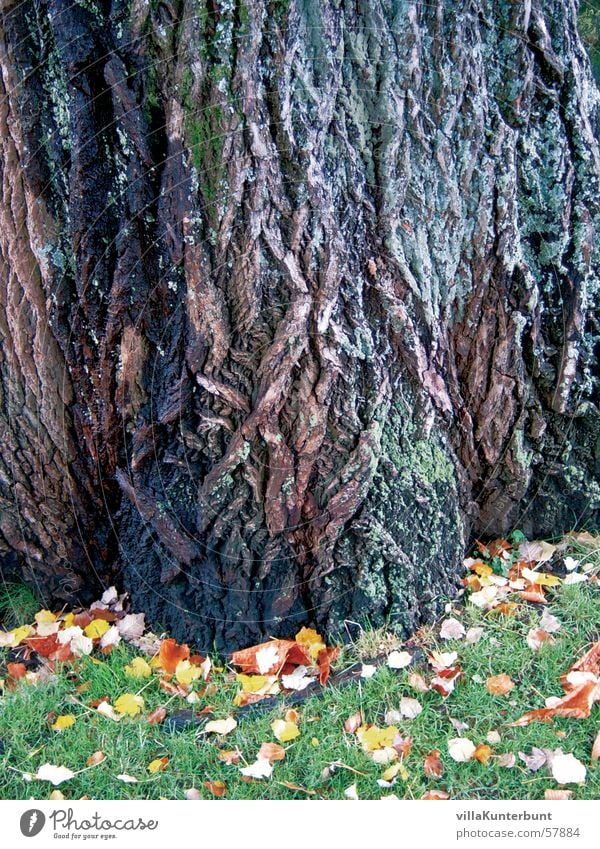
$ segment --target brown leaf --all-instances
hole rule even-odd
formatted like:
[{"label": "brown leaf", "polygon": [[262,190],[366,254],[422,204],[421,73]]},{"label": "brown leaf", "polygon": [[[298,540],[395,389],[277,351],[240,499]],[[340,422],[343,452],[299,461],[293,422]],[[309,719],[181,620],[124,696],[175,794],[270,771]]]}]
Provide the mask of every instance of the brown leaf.
[{"label": "brown leaf", "polygon": [[228,750],[220,751],[218,755],[219,760],[227,765],[234,765],[238,764],[241,758],[241,753],[236,749],[234,750]]},{"label": "brown leaf", "polygon": [[486,681],[486,688],[488,692],[493,695],[506,695],[514,688],[515,684],[508,675],[503,673],[499,675],[489,677]]},{"label": "brown leaf", "polygon": [[320,650],[317,657],[317,664],[319,668],[319,681],[322,686],[326,685],[330,672],[331,662],[338,657],[340,650],[338,646],[333,648],[325,648]]},{"label": "brown leaf", "polygon": [[257,756],[257,759],[262,759],[267,760],[271,763],[277,761],[281,761],[285,759],[285,749],[280,745],[276,743],[268,743],[266,742],[262,744]]},{"label": "brown leaf", "polygon": [[585,719],[590,716],[591,708],[595,701],[600,700],[600,685],[591,679],[584,682],[567,693],[555,706],[529,711],[510,725],[517,726],[526,726],[535,721],[548,721],[558,716],[580,719]]},{"label": "brown leaf", "polygon": [[591,756],[591,761],[594,762],[600,760],[600,730],[596,736],[592,749]]},{"label": "brown leaf", "polygon": [[99,750],[88,757],[86,761],[86,765],[89,766],[97,765],[103,762],[106,758],[105,753]]},{"label": "brown leaf", "polygon": [[558,789],[545,789],[544,796],[545,800],[567,800],[572,798],[573,792],[572,790]]},{"label": "brown leaf", "polygon": [[222,797],[226,795],[227,791],[226,785],[221,780],[211,781],[208,780],[203,782],[204,785],[210,793],[217,797]]},{"label": "brown leaf", "polygon": [[347,718],[344,724],[344,730],[348,733],[355,733],[359,727],[363,724],[363,718],[360,710]]},{"label": "brown leaf", "polygon": [[159,706],[152,711],[147,717],[147,722],[150,724],[158,724],[163,721],[166,716],[166,710],[163,706]]},{"label": "brown leaf", "polygon": [[446,791],[434,789],[425,792],[421,797],[422,800],[446,800],[451,799],[449,795]]},{"label": "brown leaf", "polygon": [[425,757],[423,766],[425,774],[429,777],[440,778],[443,774],[443,766],[439,756],[440,754],[439,750],[434,750]]}]

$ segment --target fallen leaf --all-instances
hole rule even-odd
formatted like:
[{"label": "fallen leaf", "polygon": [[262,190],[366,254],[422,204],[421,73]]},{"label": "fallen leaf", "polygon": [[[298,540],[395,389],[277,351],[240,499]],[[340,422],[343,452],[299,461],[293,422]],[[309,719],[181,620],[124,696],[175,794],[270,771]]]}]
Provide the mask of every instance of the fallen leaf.
[{"label": "fallen leaf", "polygon": [[429,777],[438,778],[443,775],[443,767],[439,750],[433,750],[424,759],[423,767],[425,774]]},{"label": "fallen leaf", "polygon": [[477,760],[482,764],[485,765],[492,756],[492,750],[490,746],[486,744],[478,744],[473,754],[473,758]]},{"label": "fallen leaf", "polygon": [[123,717],[117,713],[109,702],[105,701],[100,701],[96,707],[96,711],[102,715],[114,721],[119,722]]},{"label": "fallen leaf", "polygon": [[274,719],[271,724],[271,729],[278,740],[282,743],[288,742],[294,739],[300,735],[299,729],[296,723],[281,719]]},{"label": "fallen leaf", "polygon": [[548,762],[548,751],[537,747],[532,747],[530,755],[528,755],[523,752],[519,751],[518,756],[525,764],[529,771],[536,772]]},{"label": "fallen leaf", "polygon": [[544,800],[567,800],[572,798],[573,792],[572,790],[556,789],[546,789],[544,793]]},{"label": "fallen leaf", "polygon": [[359,727],[363,724],[363,718],[360,710],[354,714],[347,718],[344,723],[344,730],[348,733],[355,733]]},{"label": "fallen leaf", "polygon": [[271,763],[284,760],[285,756],[285,749],[281,746],[279,744],[266,742],[262,744],[260,749],[257,755],[257,759],[263,759],[268,761]]},{"label": "fallen leaf", "polygon": [[50,727],[54,730],[60,732],[74,725],[76,720],[74,715],[69,714],[58,716],[55,721]]},{"label": "fallen leaf", "polygon": [[185,644],[178,644],[174,639],[170,638],[162,641],[158,657],[161,668],[168,674],[174,674],[179,663],[184,660],[188,659],[190,655],[190,648]]},{"label": "fallen leaf", "polygon": [[[251,674],[256,673],[263,674],[278,673],[286,664],[311,666],[311,656],[307,647],[290,640],[272,640],[233,653],[231,657],[233,664],[241,668],[243,672]],[[259,663],[258,656],[260,656],[260,666]]]},{"label": "fallen leaf", "polygon": [[147,717],[147,722],[150,724],[158,724],[162,722],[165,718],[167,713],[165,707],[159,706],[152,711]]},{"label": "fallen leaf", "polygon": [[326,646],[321,637],[314,629],[302,627],[295,637],[296,642],[308,648],[310,654],[313,660],[316,660],[320,651],[326,647]]},{"label": "fallen leaf", "polygon": [[585,582],[589,580],[589,576],[576,572],[572,572],[567,575],[563,581],[564,585],[574,585],[580,583]]},{"label": "fallen leaf", "polygon": [[354,800],[359,800],[356,784],[352,784],[344,790],[344,795],[347,799]]},{"label": "fallen leaf", "polygon": [[178,662],[175,671],[175,676],[177,681],[184,686],[188,686],[192,684],[192,682],[202,676],[202,671],[200,667],[192,665],[189,660],[182,660]]},{"label": "fallen leaf", "polygon": [[281,680],[282,684],[286,689],[290,689],[296,691],[301,691],[314,682],[316,679],[309,674],[308,667],[301,665],[295,668],[291,674],[281,676]]},{"label": "fallen leaf", "polygon": [[225,796],[227,791],[226,785],[222,781],[218,780],[212,781],[207,780],[202,782],[209,792],[216,797],[221,798]]},{"label": "fallen leaf", "polygon": [[362,664],[361,670],[360,677],[364,679],[368,679],[372,677],[376,672],[378,668],[374,665],[366,664]]},{"label": "fallen leaf", "polygon": [[538,651],[544,642],[554,643],[554,639],[549,632],[540,627],[536,629],[530,629],[526,638],[527,645],[534,651]]},{"label": "fallen leaf", "polygon": [[423,710],[422,706],[417,699],[406,697],[402,697],[400,701],[400,712],[401,716],[407,719],[415,719]]},{"label": "fallen leaf", "polygon": [[184,795],[187,800],[200,800],[202,797],[199,790],[195,788],[189,788],[184,790]]},{"label": "fallen leaf", "polygon": [[338,647],[332,647],[330,648],[324,648],[319,651],[317,658],[317,663],[319,670],[319,681],[321,686],[325,686],[329,677],[331,668],[331,663],[338,657],[340,650]]},{"label": "fallen leaf", "polygon": [[129,664],[124,667],[124,672],[131,677],[138,678],[147,678],[151,676],[152,670],[147,661],[141,657],[134,657]]},{"label": "fallen leaf", "polygon": [[463,673],[459,665],[445,669],[440,669],[438,673],[432,680],[430,685],[431,689],[435,689],[445,698],[449,696],[453,691],[458,680],[462,677]]},{"label": "fallen leaf", "polygon": [[169,758],[165,756],[155,759],[150,762],[147,768],[151,774],[155,774],[159,772],[164,771],[167,767],[169,763]]},{"label": "fallen leaf", "polygon": [[450,795],[446,791],[434,789],[426,791],[421,797],[421,800],[446,800],[450,799]]},{"label": "fallen leaf", "polygon": [[127,614],[117,622],[117,626],[119,633],[124,640],[132,640],[140,638],[143,634],[145,629],[145,613],[140,613],[138,614]]},{"label": "fallen leaf", "polygon": [[65,796],[64,795],[60,790],[55,790],[50,793],[49,799],[55,801],[60,801],[65,800]]},{"label": "fallen leaf", "polygon": [[234,765],[238,764],[241,758],[241,754],[238,749],[232,750],[220,751],[218,755],[218,759],[227,765]]},{"label": "fallen leaf", "polygon": [[562,626],[560,621],[545,608],[539,623],[540,627],[549,633],[555,633],[559,631]]},{"label": "fallen leaf", "polygon": [[440,638],[448,640],[452,639],[455,640],[461,640],[465,635],[465,629],[461,622],[455,618],[450,618],[443,621],[440,630]]},{"label": "fallen leaf", "polygon": [[27,673],[27,669],[24,663],[20,663],[11,662],[7,663],[7,670],[8,676],[15,680],[19,680],[25,677]]},{"label": "fallen leaf", "polygon": [[576,783],[579,784],[584,783],[586,778],[586,767],[573,754],[558,754],[552,759],[551,770],[553,776],[557,783],[562,784]]},{"label": "fallen leaf", "polygon": [[77,625],[73,625],[58,632],[56,636],[59,643],[67,645],[73,654],[79,656],[86,656],[92,653],[93,647],[93,642],[91,638],[84,635],[82,628]]},{"label": "fallen leaf", "polygon": [[114,703],[114,707],[116,712],[121,715],[127,715],[131,717],[137,716],[142,710],[144,706],[144,700],[141,696],[128,693],[125,693],[117,698]]},{"label": "fallen leaf", "polygon": [[457,738],[453,738],[448,741],[448,751],[451,758],[458,762],[466,762],[472,758],[476,750],[475,745],[468,738],[462,737]]},{"label": "fallen leaf", "polygon": [[493,695],[507,695],[516,686],[508,675],[503,673],[496,676],[492,676],[486,679],[486,688],[488,692]]},{"label": "fallen leaf", "polygon": [[484,633],[484,627],[470,627],[467,631],[465,637],[465,642],[472,644],[476,644],[482,637]]},{"label": "fallen leaf", "polygon": [[454,666],[458,657],[457,652],[443,652],[433,651],[429,657],[428,660],[431,666],[437,671]]},{"label": "fallen leaf", "polygon": [[116,625],[112,625],[102,636],[100,642],[100,647],[104,649],[117,646],[121,641],[121,636]]},{"label": "fallen leaf", "polygon": [[558,716],[582,719],[589,717],[593,703],[600,698],[599,685],[593,680],[588,680],[571,690],[562,698],[554,702],[552,706],[530,711],[511,724],[515,726],[526,726],[535,721],[546,721]]},{"label": "fallen leaf", "polygon": [[124,783],[132,784],[134,783],[138,783],[138,779],[130,775],[126,774],[119,774],[115,777]]},{"label": "fallen leaf", "polygon": [[101,638],[109,629],[109,623],[103,619],[93,619],[84,629],[84,635],[92,639]]},{"label": "fallen leaf", "polygon": [[486,734],[486,739],[491,745],[495,745],[501,742],[501,736],[497,730],[492,730]]},{"label": "fallen leaf", "polygon": [[90,755],[86,760],[86,764],[88,767],[97,765],[103,762],[106,758],[105,753],[99,750]]},{"label": "fallen leaf", "polygon": [[521,543],[518,550],[518,554],[521,559],[528,562],[545,562],[551,559],[556,550],[556,546],[544,541],[526,541]]},{"label": "fallen leaf", "polygon": [[237,721],[231,716],[227,717],[227,718],[219,720],[212,720],[207,723],[204,728],[204,733],[214,733],[220,735],[225,735],[233,731],[237,726]]},{"label": "fallen leaf", "polygon": [[74,777],[75,773],[64,766],[57,766],[47,763],[41,766],[40,766],[35,775],[38,780],[48,781],[56,786]]},{"label": "fallen leaf", "polygon": [[388,667],[392,669],[402,669],[409,665],[412,661],[412,655],[405,651],[393,651],[388,655],[387,662]]},{"label": "fallen leaf", "polygon": [[596,736],[592,749],[591,756],[591,761],[594,762],[600,760],[600,730]]},{"label": "fallen leaf", "polygon": [[429,686],[423,677],[418,673],[414,672],[409,674],[407,679],[408,685],[418,692],[423,693],[428,692]]},{"label": "fallen leaf", "polygon": [[258,758],[255,762],[247,766],[240,769],[241,774],[246,777],[257,779],[269,778],[273,771],[273,766],[267,759]]},{"label": "fallen leaf", "polygon": [[514,753],[503,753],[497,757],[497,762],[500,767],[507,768],[511,768],[515,766],[516,762],[516,758]]}]

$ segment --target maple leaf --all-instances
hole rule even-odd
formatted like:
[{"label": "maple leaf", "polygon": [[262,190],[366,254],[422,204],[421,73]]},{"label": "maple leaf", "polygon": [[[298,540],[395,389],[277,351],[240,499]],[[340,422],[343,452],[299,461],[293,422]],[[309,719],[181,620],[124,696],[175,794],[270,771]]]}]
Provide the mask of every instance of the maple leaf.
[{"label": "maple leaf", "polygon": [[424,759],[423,767],[425,774],[429,777],[440,778],[443,774],[443,766],[440,758],[440,754],[439,750],[433,750]]},{"label": "maple leaf", "polygon": [[357,737],[362,746],[365,751],[372,752],[378,749],[393,747],[394,740],[399,733],[398,728],[392,725],[382,728],[375,725],[363,725],[357,731]]},{"label": "maple leaf", "polygon": [[38,780],[48,781],[55,786],[57,786],[64,782],[70,780],[76,774],[66,767],[64,766],[57,766],[47,763],[39,767],[35,775]]},{"label": "maple leaf", "polygon": [[[293,665],[301,665],[310,666],[312,661],[308,649],[304,646],[290,640],[273,640],[235,652],[231,656],[233,664],[241,668],[243,672],[250,674],[256,673],[265,674],[278,673],[287,662]],[[265,666],[268,659],[272,661],[270,666]],[[257,657],[260,653],[260,665]]]},{"label": "maple leaf", "polygon": [[181,660],[177,665],[175,671],[175,677],[180,684],[186,685],[191,685],[192,682],[202,676],[202,671],[200,667],[192,665],[189,660]]},{"label": "maple leaf", "polygon": [[226,735],[233,731],[237,726],[237,721],[232,717],[231,716],[220,720],[212,720],[207,723],[204,728],[204,733],[214,733],[220,735]]},{"label": "maple leaf", "polygon": [[282,743],[288,742],[294,739],[300,735],[300,731],[296,723],[287,720],[279,719],[274,719],[271,724],[271,729],[278,740]]},{"label": "maple leaf", "polygon": [[69,714],[58,716],[55,721],[50,727],[54,730],[60,732],[74,725],[76,720],[74,715]]},{"label": "maple leaf", "polygon": [[125,693],[117,698],[114,703],[114,708],[117,713],[123,715],[127,715],[131,717],[137,716],[142,710],[144,706],[144,700],[141,696],[128,693]]},{"label": "maple leaf", "polygon": [[485,683],[488,693],[495,695],[507,695],[516,686],[509,676],[504,673],[487,678]]}]

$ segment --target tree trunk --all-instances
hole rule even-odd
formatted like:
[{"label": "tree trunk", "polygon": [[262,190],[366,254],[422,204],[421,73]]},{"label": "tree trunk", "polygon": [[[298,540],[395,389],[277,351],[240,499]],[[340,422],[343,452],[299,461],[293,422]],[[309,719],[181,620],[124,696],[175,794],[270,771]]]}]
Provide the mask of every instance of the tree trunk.
[{"label": "tree trunk", "polygon": [[3,0],[1,66],[2,195],[0,199],[0,549],[5,574],[18,572],[52,602],[86,600],[117,580],[154,624],[207,648],[237,646],[311,622],[332,633],[347,619],[409,631],[433,616],[458,584],[468,539],[521,528],[530,535],[552,534],[596,521],[600,504],[598,420],[598,256],[593,227],[599,223],[598,95],[576,27],[576,0],[354,0]]}]

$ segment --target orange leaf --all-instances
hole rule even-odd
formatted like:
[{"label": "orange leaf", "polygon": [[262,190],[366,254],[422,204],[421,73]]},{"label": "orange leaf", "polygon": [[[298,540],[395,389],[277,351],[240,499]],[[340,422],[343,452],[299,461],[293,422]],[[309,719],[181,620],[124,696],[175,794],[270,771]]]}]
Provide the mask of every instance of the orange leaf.
[{"label": "orange leaf", "polygon": [[443,766],[439,756],[440,754],[439,750],[434,750],[425,757],[423,766],[425,774],[430,777],[440,778],[443,773]]},{"label": "orange leaf", "polygon": [[239,763],[241,756],[241,754],[238,749],[232,750],[220,751],[218,755],[219,760],[228,765],[234,765]]},{"label": "orange leaf", "polygon": [[226,785],[220,780],[214,781],[209,781],[207,780],[203,782],[208,791],[218,798],[222,797],[226,795],[227,791]]},{"label": "orange leaf", "polygon": [[11,662],[7,664],[7,669],[8,675],[12,678],[16,680],[23,678],[26,674],[27,670],[25,665],[22,663]]},{"label": "orange leaf", "polygon": [[174,674],[178,663],[183,660],[187,660],[190,655],[190,648],[185,644],[179,645],[174,639],[170,638],[162,641],[159,652],[159,661],[162,668],[167,674]]},{"label": "orange leaf", "polygon": [[[308,649],[292,640],[272,640],[233,653],[231,658],[233,664],[239,667],[247,674],[273,674],[279,672],[287,662],[294,665],[305,665],[310,666],[312,662]],[[271,662],[265,667],[266,660],[262,659],[271,657]],[[256,655],[261,652],[261,664],[260,665]]]},{"label": "orange leaf", "polygon": [[300,719],[300,715],[298,711],[292,708],[287,710],[285,714],[285,718],[286,722],[291,722],[298,725]]},{"label": "orange leaf", "polygon": [[317,663],[320,672],[319,679],[321,685],[325,686],[329,676],[331,663],[339,654],[340,648],[338,646],[333,648],[324,648],[319,651],[317,659]]},{"label": "orange leaf", "polygon": [[451,799],[449,795],[445,790],[427,790],[421,797],[422,800],[446,800]]},{"label": "orange leaf", "polygon": [[285,750],[281,745],[274,743],[263,743],[258,753],[257,758],[267,760],[271,763],[284,760],[285,756]]},{"label": "orange leaf", "polygon": [[534,603],[547,604],[547,601],[544,592],[543,586],[540,584],[532,584],[525,590],[519,592],[518,596],[524,600]]},{"label": "orange leaf", "polygon": [[493,695],[506,695],[514,688],[515,684],[508,675],[501,673],[503,674],[489,677],[486,681],[486,688],[489,693]]},{"label": "orange leaf", "polygon": [[492,755],[492,750],[490,746],[486,744],[479,744],[476,748],[474,753],[472,757],[477,760],[484,765],[485,765]]},{"label": "orange leaf", "polygon": [[592,680],[584,682],[570,691],[555,706],[529,711],[510,725],[517,726],[526,726],[535,720],[548,721],[558,716],[584,719],[590,716],[591,708],[595,701],[600,700],[600,685]]}]

